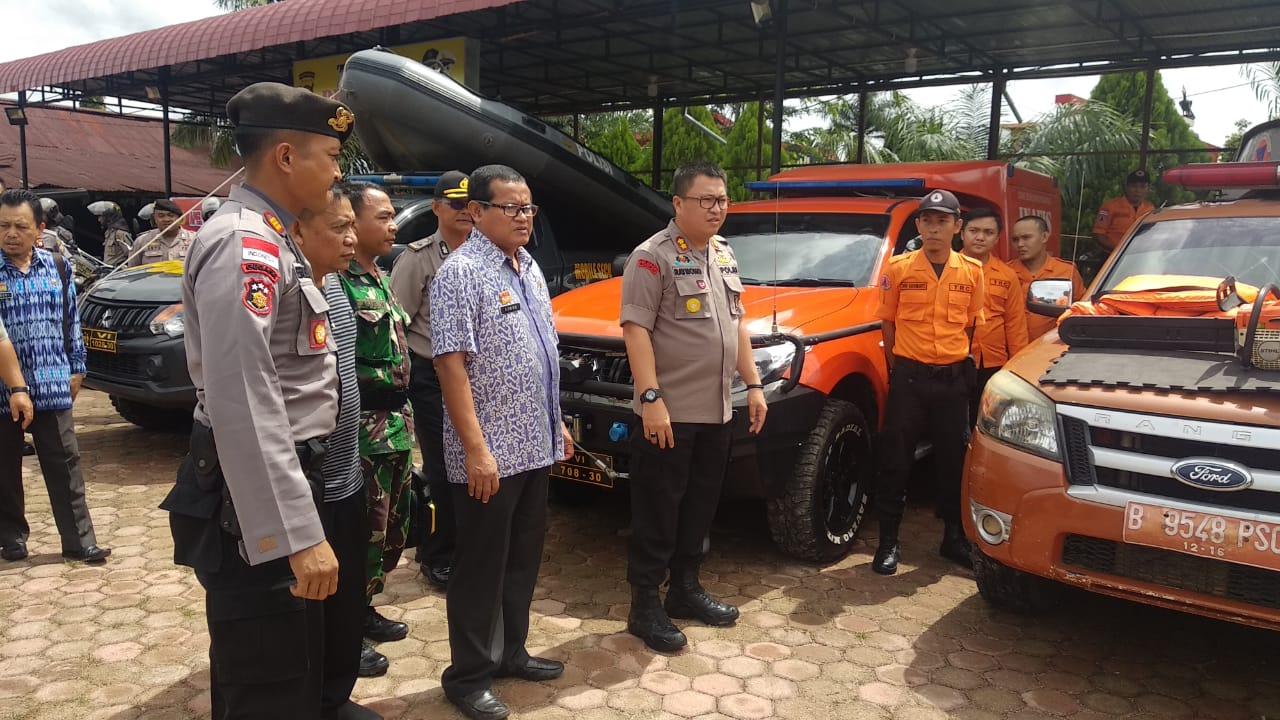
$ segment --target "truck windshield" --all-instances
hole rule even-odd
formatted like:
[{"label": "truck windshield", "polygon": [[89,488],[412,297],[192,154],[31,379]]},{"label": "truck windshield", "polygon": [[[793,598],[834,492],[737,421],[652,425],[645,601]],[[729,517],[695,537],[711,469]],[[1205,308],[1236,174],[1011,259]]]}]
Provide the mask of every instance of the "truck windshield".
[{"label": "truck windshield", "polygon": [[1108,291],[1130,277],[1138,275],[1186,275],[1222,278],[1233,276],[1240,282],[1261,286],[1269,283],[1280,284],[1280,235],[1276,235],[1276,218],[1205,218],[1154,222],[1140,228],[1107,274],[1102,291]]},{"label": "truck windshield", "polygon": [[721,231],[735,253],[743,282],[748,284],[817,285],[864,287],[869,285],[874,266],[882,251],[889,222],[888,216],[840,213],[817,214],[813,213],[743,213],[729,215]]}]

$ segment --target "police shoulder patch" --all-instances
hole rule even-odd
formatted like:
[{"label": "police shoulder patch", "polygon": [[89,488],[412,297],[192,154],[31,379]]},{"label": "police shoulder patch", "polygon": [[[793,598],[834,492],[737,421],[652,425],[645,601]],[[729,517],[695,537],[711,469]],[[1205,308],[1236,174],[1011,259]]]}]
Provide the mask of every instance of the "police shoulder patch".
[{"label": "police shoulder patch", "polygon": [[245,307],[252,313],[259,316],[266,316],[271,313],[275,291],[275,286],[262,278],[253,277],[245,281],[242,302]]},{"label": "police shoulder patch", "polygon": [[407,246],[410,250],[419,251],[429,246],[431,241],[431,237],[426,237],[410,243]]},{"label": "police shoulder patch", "polygon": [[263,219],[266,223],[273,231],[282,236],[285,235],[285,229],[281,222],[270,212],[263,212]]}]

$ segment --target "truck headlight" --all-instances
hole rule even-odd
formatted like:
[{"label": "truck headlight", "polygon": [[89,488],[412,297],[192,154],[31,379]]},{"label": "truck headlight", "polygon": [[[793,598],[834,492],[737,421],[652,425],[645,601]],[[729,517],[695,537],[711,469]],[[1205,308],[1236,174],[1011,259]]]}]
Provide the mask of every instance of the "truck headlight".
[{"label": "truck headlight", "polygon": [[178,338],[184,335],[185,329],[182,302],[165,307],[150,323],[149,328],[153,335],[166,335],[172,338]]},{"label": "truck headlight", "polygon": [[981,399],[977,422],[978,430],[997,440],[1052,460],[1060,460],[1056,411],[1053,402],[1037,389],[1011,372],[999,371],[987,384]]},{"label": "truck headlight", "polygon": [[[752,351],[753,358],[763,385],[767,385],[780,379],[790,367],[795,356],[796,348],[791,342],[757,348]],[[736,372],[730,392],[739,392],[745,390],[745,383]]]}]

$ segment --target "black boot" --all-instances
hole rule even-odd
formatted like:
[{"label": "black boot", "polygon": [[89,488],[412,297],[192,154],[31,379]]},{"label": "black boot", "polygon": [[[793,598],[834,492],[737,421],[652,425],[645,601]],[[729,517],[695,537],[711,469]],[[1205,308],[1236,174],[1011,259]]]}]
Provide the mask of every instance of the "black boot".
[{"label": "black boot", "polygon": [[722,602],[709,595],[699,583],[699,567],[693,566],[672,571],[670,587],[664,603],[664,607],[669,617],[683,619],[696,619],[710,626],[724,627],[733,625],[740,615],[737,608]]},{"label": "black boot", "polygon": [[898,535],[901,516],[883,515],[880,520],[880,541],[872,562],[872,571],[882,575],[892,575],[896,573],[898,566],[900,551],[899,539]]},{"label": "black boot", "polygon": [[632,585],[632,598],[627,627],[628,632],[642,639],[648,647],[663,652],[675,652],[687,645],[687,639],[671,622],[659,600],[657,586],[648,586]]},{"label": "black boot", "polygon": [[939,552],[941,556],[963,567],[972,569],[971,545],[964,535],[962,525],[958,522],[946,522],[943,539],[940,546]]}]

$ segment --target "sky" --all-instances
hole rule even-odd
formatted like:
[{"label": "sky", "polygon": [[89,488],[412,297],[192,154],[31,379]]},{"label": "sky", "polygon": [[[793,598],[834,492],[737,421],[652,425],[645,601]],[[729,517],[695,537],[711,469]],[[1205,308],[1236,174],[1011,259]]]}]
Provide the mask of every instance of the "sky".
[{"label": "sky", "polygon": [[[0,45],[0,62],[27,57],[97,40],[207,17],[220,12],[210,0],[0,0],[0,8],[21,5],[22,11],[5,13],[8,32]],[[1235,123],[1242,118],[1251,126],[1267,119],[1266,107],[1256,99],[1236,65],[1206,68],[1174,69],[1162,72],[1164,86],[1179,99],[1184,86],[1193,103],[1194,129],[1206,143],[1219,144],[1235,131]],[[1052,111],[1055,94],[1066,93],[1087,97],[1097,80],[1096,75],[1072,78],[1017,81],[1009,84],[1009,92],[1024,121]],[[957,88],[915,89],[907,94],[925,106],[943,104],[957,93]],[[1006,120],[1013,119],[1006,107]]]}]

